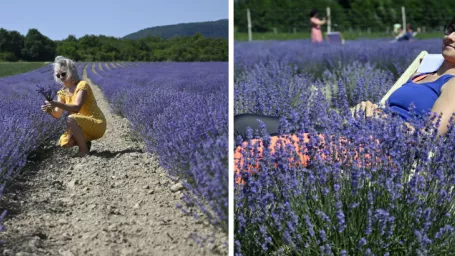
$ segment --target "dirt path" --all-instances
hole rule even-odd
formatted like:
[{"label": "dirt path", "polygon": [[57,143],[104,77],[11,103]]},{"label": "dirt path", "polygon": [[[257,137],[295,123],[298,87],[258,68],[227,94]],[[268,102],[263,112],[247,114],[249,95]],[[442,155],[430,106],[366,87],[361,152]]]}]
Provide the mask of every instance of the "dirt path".
[{"label": "dirt path", "polygon": [[94,62],[93,64],[89,64],[91,67],[93,73],[98,74],[98,71],[97,73],[96,69]]},{"label": "dirt path", "polygon": [[[1,255],[60,255],[64,256],[79,255],[104,255],[108,256],[129,255],[227,255],[227,249],[220,242],[203,248],[194,242],[194,234],[207,235],[213,231],[202,221],[196,222],[192,216],[184,215],[175,205],[180,202],[182,192],[159,165],[156,157],[143,151],[143,144],[132,137],[127,120],[113,114],[110,109],[99,88],[90,82],[94,93],[100,107],[106,116],[108,125],[105,136],[92,144],[92,155],[81,159],[71,157],[77,149],[67,150],[51,145],[40,152],[27,166],[24,171],[24,176],[14,183],[14,187],[7,193],[4,200],[10,210],[5,222],[6,231],[0,233],[0,238],[5,242],[4,249],[0,248]],[[218,232],[216,236],[222,243],[228,240]],[[86,79],[85,66],[83,78]]]}]

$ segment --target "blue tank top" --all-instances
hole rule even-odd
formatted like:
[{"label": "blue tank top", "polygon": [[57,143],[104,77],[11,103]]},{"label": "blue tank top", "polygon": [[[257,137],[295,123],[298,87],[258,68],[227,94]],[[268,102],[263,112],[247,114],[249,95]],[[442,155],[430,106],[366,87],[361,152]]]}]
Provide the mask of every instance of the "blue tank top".
[{"label": "blue tank top", "polygon": [[[433,82],[415,83],[412,78],[410,79],[398,89],[391,94],[388,100],[388,103],[392,111],[396,112],[400,117],[407,121],[410,116],[409,108],[412,102],[414,104],[416,113],[420,114],[424,111],[426,113],[431,110],[434,104],[440,95],[442,86],[450,79],[455,76],[447,74],[443,75]],[[419,76],[431,73],[423,73],[416,76]]]}]

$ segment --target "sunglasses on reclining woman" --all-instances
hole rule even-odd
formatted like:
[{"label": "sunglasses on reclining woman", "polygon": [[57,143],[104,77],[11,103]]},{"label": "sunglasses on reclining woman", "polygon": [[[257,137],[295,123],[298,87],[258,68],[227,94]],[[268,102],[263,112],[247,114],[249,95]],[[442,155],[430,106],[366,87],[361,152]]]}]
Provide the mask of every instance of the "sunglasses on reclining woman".
[{"label": "sunglasses on reclining woman", "polygon": [[56,74],[57,79],[58,78],[67,76],[66,75],[66,72],[62,72],[61,74]]}]

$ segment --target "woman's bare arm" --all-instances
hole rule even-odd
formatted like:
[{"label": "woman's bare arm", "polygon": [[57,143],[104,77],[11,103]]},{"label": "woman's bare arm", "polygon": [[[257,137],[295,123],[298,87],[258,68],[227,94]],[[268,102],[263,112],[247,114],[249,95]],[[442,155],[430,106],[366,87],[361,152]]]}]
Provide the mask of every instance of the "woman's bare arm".
[{"label": "woman's bare arm", "polygon": [[445,135],[447,132],[450,119],[455,111],[455,99],[454,101],[455,93],[455,79],[450,79],[444,86],[442,90],[441,89],[441,94],[438,98],[433,106],[431,111],[438,115],[442,114],[440,122],[438,129],[438,136]]},{"label": "woman's bare arm", "polygon": [[65,110],[72,113],[78,113],[82,107],[85,102],[87,96],[87,92],[83,90],[80,90],[77,95],[76,98],[76,100],[74,104],[67,104],[57,101],[59,102],[52,101],[48,103],[53,107],[59,108],[60,109]]},{"label": "woman's bare arm", "polygon": [[326,21],[325,19],[321,20],[317,18],[312,18],[311,21],[313,24],[318,25],[323,25],[327,22]]}]

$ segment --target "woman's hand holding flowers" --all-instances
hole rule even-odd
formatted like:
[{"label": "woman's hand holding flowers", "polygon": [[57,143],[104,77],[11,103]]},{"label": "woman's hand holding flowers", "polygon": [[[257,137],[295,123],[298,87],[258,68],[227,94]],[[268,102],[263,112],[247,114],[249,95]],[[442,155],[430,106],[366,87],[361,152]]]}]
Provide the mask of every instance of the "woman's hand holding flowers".
[{"label": "woman's hand holding flowers", "polygon": [[51,107],[56,107],[55,101],[52,100],[48,101],[46,99],[45,104]]},{"label": "woman's hand holding flowers", "polygon": [[54,109],[55,105],[55,103],[52,99],[56,96],[57,92],[56,89],[50,86],[49,85],[47,89],[42,86],[38,85],[37,84],[38,89],[36,91],[44,96],[45,100],[45,105],[43,105],[41,106],[41,110],[46,113],[52,113]]},{"label": "woman's hand holding flowers", "polygon": [[42,105],[41,108],[42,111],[48,113],[52,112],[52,106],[51,106],[47,104],[46,105]]},{"label": "woman's hand holding flowers", "polygon": [[46,104],[41,106],[41,110],[44,112],[50,113],[53,112],[53,108],[55,107],[53,103],[55,102],[51,101],[47,101],[46,99],[45,103]]}]

